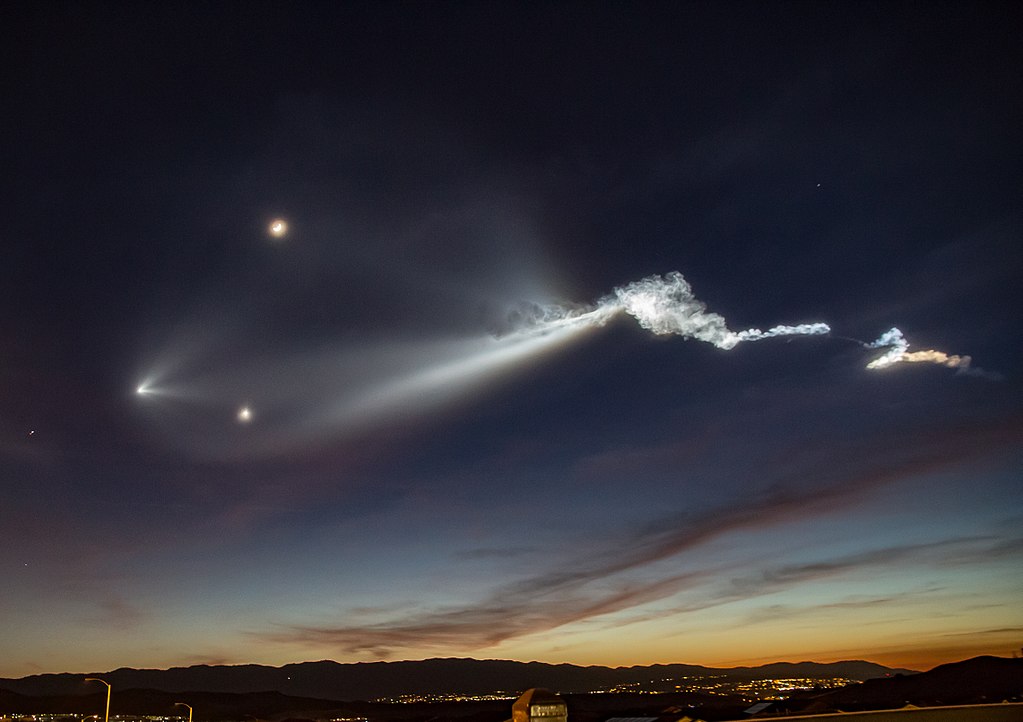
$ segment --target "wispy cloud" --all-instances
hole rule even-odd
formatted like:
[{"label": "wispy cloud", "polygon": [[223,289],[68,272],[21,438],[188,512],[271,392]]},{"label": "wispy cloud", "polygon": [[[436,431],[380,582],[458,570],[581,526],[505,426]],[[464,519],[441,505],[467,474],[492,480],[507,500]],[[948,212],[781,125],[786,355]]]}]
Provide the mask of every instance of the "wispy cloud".
[{"label": "wispy cloud", "polygon": [[[496,587],[488,597],[475,602],[400,615],[378,622],[323,625],[282,625],[273,630],[253,633],[262,641],[330,647],[344,653],[372,654],[384,658],[403,648],[482,649],[504,641],[660,601],[686,590],[694,593],[693,600],[653,614],[676,614],[754,597],[858,570],[901,564],[936,563],[981,558],[1016,544],[995,537],[964,537],[893,546],[797,564],[781,564],[755,569],[693,568],[643,581],[628,578],[631,573],[650,572],[650,566],[666,560],[686,564],[685,554],[719,539],[841,513],[870,498],[877,490],[905,478],[946,469],[1016,442],[1019,424],[946,430],[918,439],[918,443],[887,455],[865,454],[862,448],[849,448],[839,459],[818,458],[815,465],[797,464],[762,492],[700,515],[678,512],[605,542],[601,549],[561,559],[554,568]],[[804,484],[807,477],[816,482],[809,488]]]},{"label": "wispy cloud", "polygon": [[1006,627],[1001,628],[978,630],[973,630],[966,632],[947,633],[941,636],[952,637],[959,637],[968,636],[970,637],[984,635],[994,635],[998,636],[1005,635],[1023,635],[1023,627]]},{"label": "wispy cloud", "polygon": [[885,606],[898,602],[900,598],[911,595],[915,596],[919,593],[915,591],[909,594],[897,595],[889,595],[878,597],[845,599],[845,601],[808,606],[804,605],[773,604],[757,610],[742,620],[741,626],[775,621],[822,611],[833,610],[867,609],[875,607]]}]

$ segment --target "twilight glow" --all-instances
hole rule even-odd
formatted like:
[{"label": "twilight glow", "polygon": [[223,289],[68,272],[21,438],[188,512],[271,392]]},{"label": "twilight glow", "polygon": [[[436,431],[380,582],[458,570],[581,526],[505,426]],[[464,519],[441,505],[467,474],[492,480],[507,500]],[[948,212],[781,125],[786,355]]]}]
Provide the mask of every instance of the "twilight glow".
[{"label": "twilight glow", "polygon": [[1023,283],[1023,166],[1018,161],[1018,23],[1008,7],[957,3],[929,10],[924,24],[910,5],[677,3],[572,5],[494,2],[442,12],[432,3],[328,3],[311,13],[280,3],[249,12],[232,4],[90,8],[39,2],[4,24],[9,69],[2,180],[5,209],[0,315],[0,573],[0,677],[134,667],[469,657],[615,666],[672,662],[727,666],[781,661],[861,659],[920,669],[981,654],[1007,655],[1023,646],[1023,352],[1018,295]]}]

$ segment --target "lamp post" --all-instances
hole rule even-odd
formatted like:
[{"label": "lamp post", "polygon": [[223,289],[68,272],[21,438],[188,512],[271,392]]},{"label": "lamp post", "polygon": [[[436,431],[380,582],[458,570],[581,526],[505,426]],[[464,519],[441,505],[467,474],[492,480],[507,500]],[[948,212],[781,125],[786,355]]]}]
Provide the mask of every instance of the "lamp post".
[{"label": "lamp post", "polygon": [[85,682],[92,681],[97,681],[103,683],[107,688],[106,707],[104,719],[104,722],[109,722],[109,712],[111,689],[111,685],[105,681],[101,679],[97,678],[85,678]]},{"label": "lamp post", "polygon": [[192,722],[192,714],[193,710],[191,706],[185,703],[181,702],[175,702],[174,705],[178,706],[182,706],[186,707],[189,711],[188,722]]}]

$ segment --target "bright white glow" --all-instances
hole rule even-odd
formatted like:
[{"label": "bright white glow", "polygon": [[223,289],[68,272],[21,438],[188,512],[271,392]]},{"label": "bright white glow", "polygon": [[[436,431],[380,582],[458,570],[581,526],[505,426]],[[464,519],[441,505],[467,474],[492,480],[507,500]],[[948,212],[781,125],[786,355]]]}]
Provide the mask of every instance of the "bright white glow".
[{"label": "bright white glow", "polygon": [[237,414],[237,420],[242,424],[248,423],[252,420],[253,416],[251,408],[247,406],[242,406],[239,410]]},{"label": "bright white glow", "polygon": [[494,376],[540,354],[563,346],[587,330],[604,325],[619,309],[599,307],[582,313],[550,307],[542,309],[549,319],[537,325],[500,338],[482,337],[453,344],[437,362],[376,386],[337,410],[338,415],[350,418],[367,418],[399,410],[408,410],[410,404],[419,406],[435,404],[464,393]]},{"label": "bright white glow", "polygon": [[286,234],[288,230],[288,225],[286,221],[282,219],[275,219],[270,224],[268,229],[271,236],[275,238],[283,238]]},{"label": "bright white glow", "polygon": [[[696,298],[690,285],[680,273],[674,272],[662,276],[651,276],[615,289],[615,297],[625,311],[637,319],[640,325],[658,335],[674,334],[707,342],[727,351],[742,342],[782,336],[803,335],[824,335],[830,333],[830,327],[824,323],[789,325],[778,325],[765,332],[755,328],[739,332],[730,330],[725,319],[719,314],[707,311],[706,304]],[[609,298],[601,302],[606,305],[614,303],[614,298]]]},{"label": "bright white glow", "polygon": [[909,345],[900,329],[893,328],[883,334],[875,341],[869,344],[865,344],[865,348],[889,348],[886,353],[867,364],[867,368],[872,369],[889,366],[900,361],[907,352]]}]

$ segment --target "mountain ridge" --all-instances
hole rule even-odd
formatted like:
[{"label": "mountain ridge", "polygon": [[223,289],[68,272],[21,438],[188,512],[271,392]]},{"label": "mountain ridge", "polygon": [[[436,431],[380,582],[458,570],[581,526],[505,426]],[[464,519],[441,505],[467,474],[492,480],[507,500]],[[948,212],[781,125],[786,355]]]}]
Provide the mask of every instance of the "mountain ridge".
[{"label": "mountain ridge", "polygon": [[620,666],[557,664],[464,658],[433,658],[416,660],[341,663],[325,660],[287,664],[279,667],[255,664],[225,665],[204,664],[162,669],[121,667],[107,672],[38,674],[20,678],[0,678],[0,687],[17,693],[36,696],[55,695],[83,695],[93,693],[96,687],[83,681],[85,677],[101,677],[116,690],[149,689],[176,693],[191,691],[235,693],[278,692],[289,695],[323,699],[362,700],[458,692],[481,695],[498,691],[517,692],[539,685],[567,693],[584,692],[649,681],[654,677],[721,676],[740,681],[784,677],[824,678],[835,677],[863,680],[897,674],[914,674],[913,670],[885,667],[862,659],[828,663],[808,662],[778,662],[756,667],[718,668],[687,664],[667,664]]},{"label": "mountain ridge", "polygon": [[[511,699],[421,701],[415,704],[306,698],[269,691],[240,694],[192,691],[182,693],[139,689],[117,690],[113,697],[111,715],[181,716],[184,710],[176,704],[183,699],[196,710],[196,719],[206,722],[308,722],[315,720],[361,719],[379,722],[506,722]],[[813,714],[901,708],[908,704],[923,707],[948,705],[1009,704],[1009,714],[1023,713],[1023,659],[983,656],[937,666],[929,671],[912,674],[897,673],[832,690],[806,690],[772,703],[771,714]],[[750,703],[743,694],[676,691],[653,695],[639,692],[588,693],[563,693],[574,722],[602,722],[610,716],[655,717],[666,713],[696,715],[710,721],[739,719]],[[5,690],[0,681],[0,715],[52,714],[81,716],[88,711],[103,711],[106,692],[99,684],[84,684],[78,679],[79,694],[53,697],[28,696]]]}]

